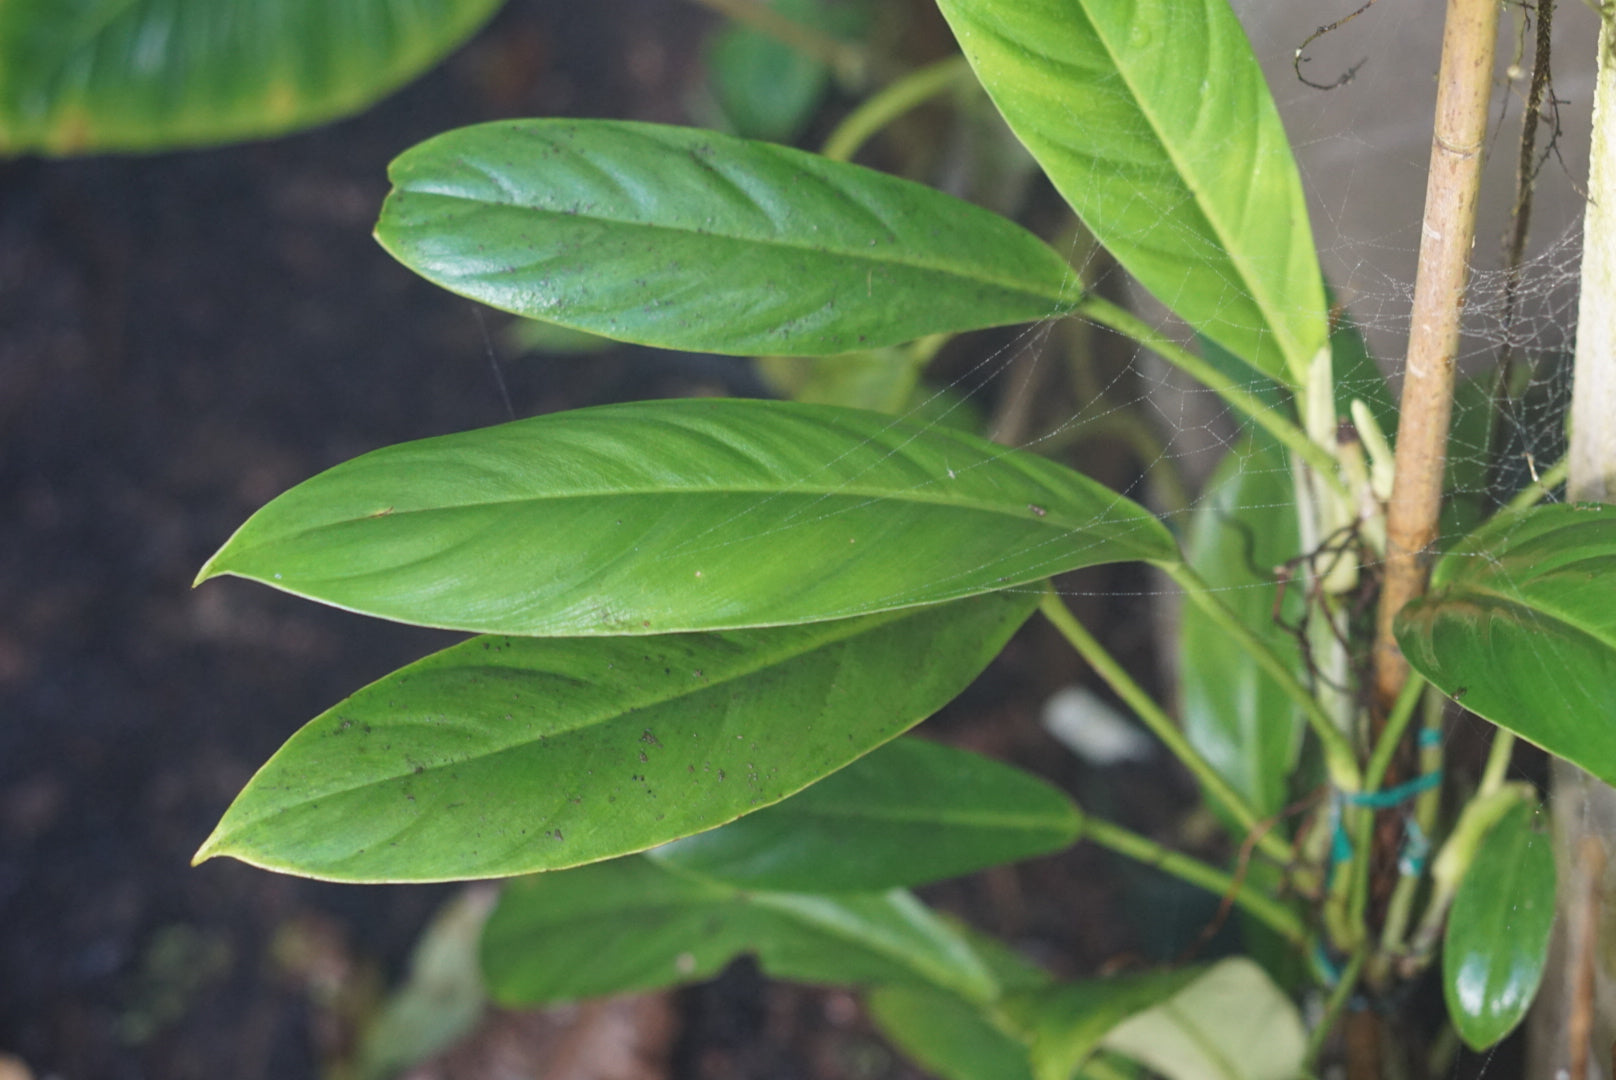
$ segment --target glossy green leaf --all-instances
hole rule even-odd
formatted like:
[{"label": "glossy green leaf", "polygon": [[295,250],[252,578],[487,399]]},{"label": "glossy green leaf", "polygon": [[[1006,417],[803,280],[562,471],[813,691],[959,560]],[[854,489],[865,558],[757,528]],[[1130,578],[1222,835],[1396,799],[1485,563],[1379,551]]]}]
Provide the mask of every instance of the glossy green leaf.
[{"label": "glossy green leaf", "polygon": [[1071,310],[1079,289],[1075,275],[1057,253],[1017,225],[965,202],[909,181],[787,148],[699,130],[615,121],[526,120],[493,123],[447,132],[404,153],[389,168],[393,187],[377,227],[377,238],[402,263],[447,289],[505,310],[630,342],[719,353],[819,355],[896,344],[928,334],[1039,320]]},{"label": "glossy green leaf", "polygon": [[1397,618],[1397,640],[1412,666],[1439,688],[1472,711],[1611,783],[1616,783],[1616,627],[1616,506],[1561,503],[1495,519],[1440,558],[1433,571],[1430,594],[1404,608]]},{"label": "glossy green leaf", "polygon": [[1555,912],[1556,868],[1551,839],[1533,827],[1537,808],[1523,800],[1510,809],[1484,836],[1454,898],[1447,926],[1443,957],[1443,984],[1450,1017],[1463,1040],[1475,1050],[1483,1050],[1500,1041],[1519,1024],[1536,994],[1543,972]]},{"label": "glossy green leaf", "polygon": [[1079,839],[1084,820],[1070,798],[1038,778],[985,757],[917,738],[891,742],[785,801],[719,828],[678,840],[648,853],[656,861],[744,888],[823,892],[868,891],[922,884],[1064,848]]},{"label": "glossy green leaf", "polygon": [[1107,1035],[1127,1018],[1170,998],[1194,978],[1198,971],[1190,969],[1063,983],[1010,996],[1004,1008],[1030,1043],[1033,1071],[1038,1080],[1066,1080],[1098,1049]]},{"label": "glossy green leaf", "polygon": [[500,0],[121,0],[8,0],[0,5],[0,154],[35,151],[52,154],[159,149],[273,136],[357,112],[428,68],[473,32],[500,6]]},{"label": "glossy green leaf", "polygon": [[970,1000],[985,1000],[997,992],[992,974],[962,936],[907,892],[831,896],[744,890],[675,872],[639,857],[511,881],[484,934],[483,971],[493,997],[502,1003],[532,1005],[669,986],[710,977],[740,954],[755,954],[764,970],[775,976],[816,983],[921,985],[945,989]]},{"label": "glossy green leaf", "polygon": [[866,998],[871,1017],[883,1034],[909,1058],[942,1080],[1034,1080],[1027,1045],[1015,1034],[996,1024],[989,1012],[952,994],[926,987],[890,985],[874,988]]},{"label": "glossy green leaf", "polygon": [[[1291,473],[1284,455],[1268,440],[1248,441],[1224,456],[1192,518],[1186,553],[1189,562],[1247,626],[1296,669],[1302,664],[1296,637],[1283,623],[1294,625],[1301,615],[1301,593],[1292,589],[1281,611],[1275,572],[1300,550]],[[1180,618],[1181,723],[1190,742],[1262,815],[1276,814],[1288,801],[1289,782],[1300,754],[1303,726],[1297,707],[1243,647],[1197,606],[1186,604]]]},{"label": "glossy green leaf", "polygon": [[1214,965],[1169,998],[1119,1024],[1103,1039],[1106,1048],[1135,1059],[1168,1080],[1295,1080],[1303,1066],[1308,1038],[1297,1009],[1253,961],[1236,957]]},{"label": "glossy green leaf", "polygon": [[235,574],[337,606],[406,622],[474,631],[561,636],[641,634],[796,623],[927,604],[1027,584],[1075,567],[1129,559],[1172,560],[1177,546],[1150,512],[1063,466],[958,432],[859,411],[773,402],[705,399],[639,403],[575,411],[386,448],[331,469],[276,499],[242,526],[199,575]]},{"label": "glossy green leaf", "polygon": [[436,880],[507,875],[571,866],[644,849],[727,822],[792,795],[919,722],[964,689],[1028,615],[1037,597],[1006,592],[915,611],[764,630],[644,637],[565,639],[477,638],[428,657],[365,688],[303,727],[259,770],[203,846],[197,859],[227,855],[270,869],[338,881]]},{"label": "glossy green leaf", "polygon": [[1011,127],[1096,236],[1136,278],[1179,315],[1263,373],[1300,387],[1313,357],[1326,340],[1326,304],[1300,181],[1281,122],[1248,42],[1225,0],[938,0],[965,54]]}]

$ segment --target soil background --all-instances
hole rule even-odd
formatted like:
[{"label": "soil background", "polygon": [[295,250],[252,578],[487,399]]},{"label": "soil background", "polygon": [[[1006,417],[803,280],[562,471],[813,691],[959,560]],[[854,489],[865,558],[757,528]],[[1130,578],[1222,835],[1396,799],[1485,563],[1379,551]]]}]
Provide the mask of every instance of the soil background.
[{"label": "soil background", "polygon": [[[515,358],[505,344],[505,318],[435,288],[394,262],[369,238],[391,157],[441,129],[518,115],[607,116],[678,122],[699,74],[700,42],[711,21],[694,6],[669,0],[519,0],[440,68],[356,119],[285,139],[219,150],[0,164],[0,1048],[41,1078],[309,1078],[343,1052],[345,987],[397,980],[414,938],[455,887],[342,887],[273,875],[225,859],[190,868],[191,855],[252,772],[301,724],[369,681],[456,638],[351,616],[231,579],[190,588],[198,567],[255,508],[314,472],[379,446],[549,411],[635,397],[764,392],[743,362],[625,348],[586,358]],[[676,1026],[659,1068],[676,1077],[917,1077],[870,1030],[847,994],[768,986],[744,961],[716,983],[672,998]],[[1098,854],[1078,852],[932,890],[932,899],[1074,975],[1131,952],[1152,905],[1191,906],[1148,875],[1122,878]],[[1027,761],[1103,803],[1129,804],[1133,777],[1097,783],[1038,729],[1036,703],[1075,674],[1070,658],[1036,635],[1023,635],[983,681],[927,728],[968,746]],[[1150,637],[1146,618],[1120,610],[1096,612],[1136,658]],[[1160,823],[1167,811],[1153,803],[1130,814]]]}]

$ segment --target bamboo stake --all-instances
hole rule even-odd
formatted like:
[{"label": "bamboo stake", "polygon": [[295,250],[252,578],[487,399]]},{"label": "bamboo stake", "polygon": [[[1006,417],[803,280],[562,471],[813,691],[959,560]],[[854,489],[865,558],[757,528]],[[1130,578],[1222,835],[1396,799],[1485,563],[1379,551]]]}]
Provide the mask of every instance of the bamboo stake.
[{"label": "bamboo stake", "polygon": [[1437,103],[1410,336],[1396,446],[1396,475],[1388,508],[1386,564],[1377,623],[1375,674],[1377,713],[1384,717],[1407,679],[1408,667],[1391,633],[1396,612],[1425,589],[1425,554],[1436,538],[1459,335],[1485,145],[1499,7],[1498,0],[1449,0],[1444,31]]}]

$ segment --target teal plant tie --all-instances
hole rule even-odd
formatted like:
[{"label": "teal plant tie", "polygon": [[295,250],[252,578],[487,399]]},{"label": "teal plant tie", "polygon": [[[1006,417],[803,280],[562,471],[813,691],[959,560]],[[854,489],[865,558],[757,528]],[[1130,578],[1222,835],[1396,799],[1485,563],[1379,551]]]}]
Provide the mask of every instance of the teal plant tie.
[{"label": "teal plant tie", "polygon": [[1437,770],[1422,775],[1394,787],[1377,791],[1344,793],[1342,797],[1353,805],[1377,809],[1388,809],[1396,806],[1434,788],[1441,782],[1442,772]]}]

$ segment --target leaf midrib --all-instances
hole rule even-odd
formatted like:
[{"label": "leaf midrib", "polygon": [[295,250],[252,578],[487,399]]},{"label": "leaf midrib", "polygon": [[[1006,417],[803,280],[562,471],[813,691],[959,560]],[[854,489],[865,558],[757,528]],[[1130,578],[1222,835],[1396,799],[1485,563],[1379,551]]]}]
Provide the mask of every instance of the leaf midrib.
[{"label": "leaf midrib", "polygon": [[[952,277],[962,281],[991,286],[1053,303],[1057,308],[1050,315],[1066,314],[1081,296],[1081,288],[1075,298],[1065,288],[1052,292],[1040,285],[1035,287],[1024,280],[1012,280],[999,276],[964,272],[955,265],[914,258],[882,257],[867,250],[835,248],[777,238],[762,238],[734,234],[713,229],[702,230],[614,218],[596,214],[587,215],[445,192],[397,186],[394,194],[433,197],[507,209],[571,221],[603,223],[613,228],[644,230],[653,234],[670,233],[681,237],[712,239],[843,259],[878,267],[895,267]],[[896,250],[900,253],[913,250],[900,246]],[[1043,243],[1028,233],[1028,238],[1038,244]]]}]

